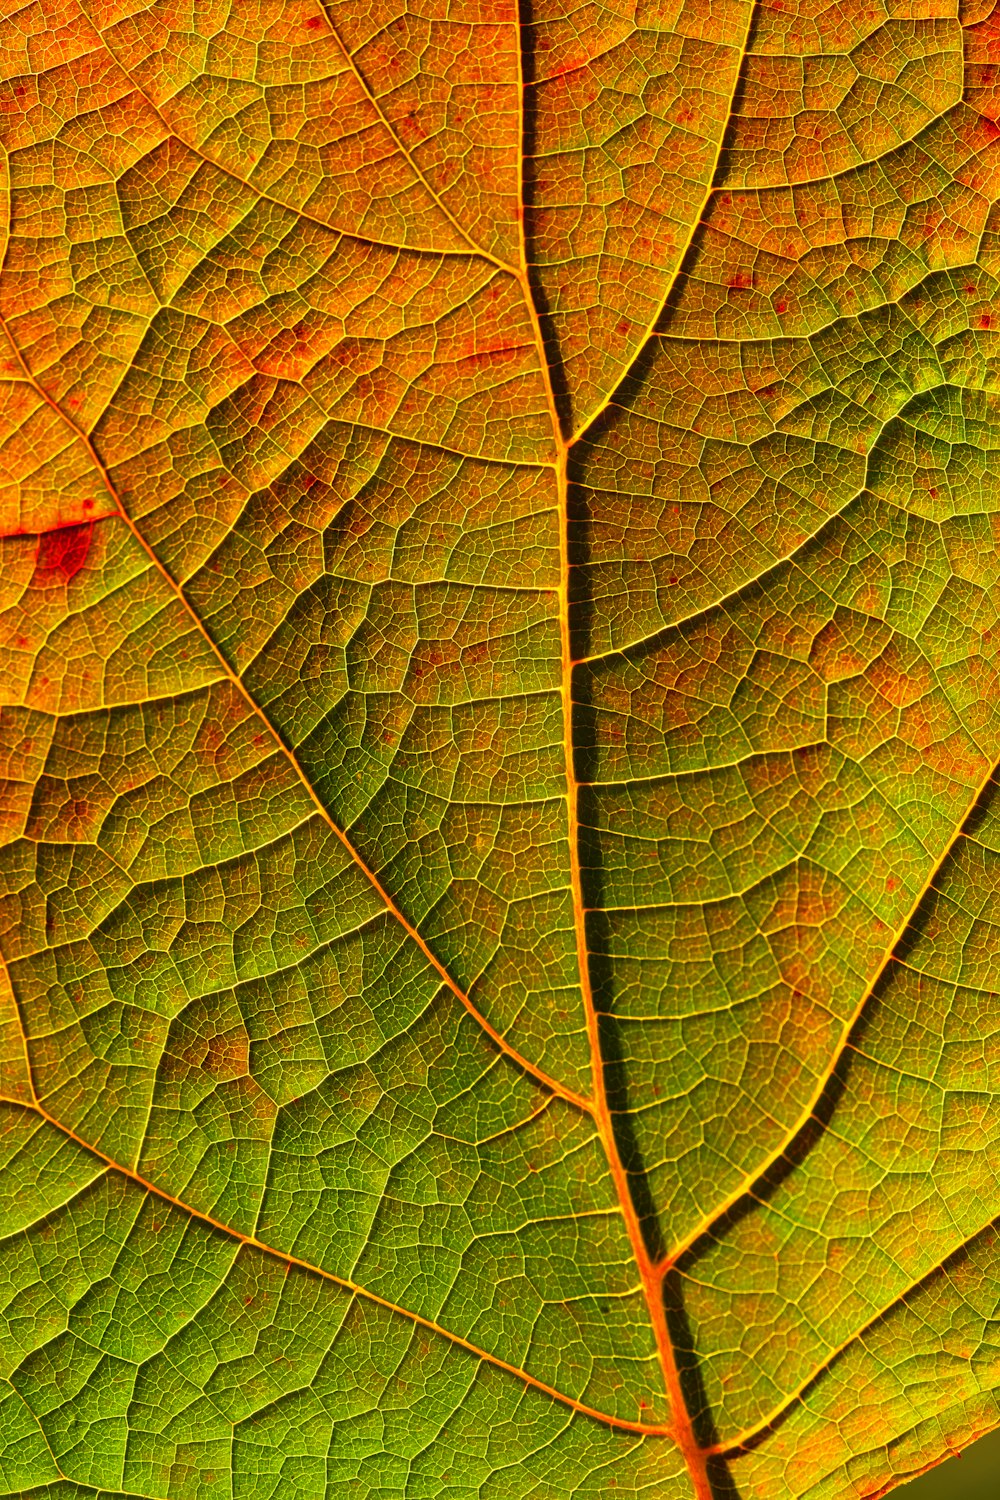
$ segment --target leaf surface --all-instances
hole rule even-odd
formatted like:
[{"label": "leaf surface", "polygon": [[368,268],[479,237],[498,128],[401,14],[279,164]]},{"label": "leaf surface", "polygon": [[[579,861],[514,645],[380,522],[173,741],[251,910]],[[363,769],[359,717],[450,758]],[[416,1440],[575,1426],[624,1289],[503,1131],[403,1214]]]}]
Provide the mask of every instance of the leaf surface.
[{"label": "leaf surface", "polygon": [[0,20],[2,669],[0,1487],[12,1497],[310,1500],[317,1496],[758,1500],[878,1495],[997,1423],[998,1012],[994,976],[1000,885],[997,500],[998,24],[989,6],[906,0],[836,6],[629,0],[603,7],[432,0],[35,0]]}]

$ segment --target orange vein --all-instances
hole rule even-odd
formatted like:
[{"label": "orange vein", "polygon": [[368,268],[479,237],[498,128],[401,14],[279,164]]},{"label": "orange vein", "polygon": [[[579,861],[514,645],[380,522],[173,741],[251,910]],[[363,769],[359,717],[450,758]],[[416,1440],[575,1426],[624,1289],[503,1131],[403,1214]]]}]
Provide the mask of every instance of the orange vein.
[{"label": "orange vein", "polygon": [[570,634],[568,464],[570,445],[563,437],[550,365],[536,302],[530,285],[524,187],[524,116],[526,87],[523,42],[519,27],[518,47],[522,148],[519,154],[520,250],[519,277],[538,352],[552,428],[560,533],[560,573],[558,595],[561,649],[561,690],[566,788],[567,833],[577,961],[593,1072],[594,1117],[606,1156],[644,1294],[670,1411],[669,1434],[684,1455],[697,1500],[713,1500],[707,1469],[708,1458],[697,1442],[682,1390],[676,1358],[668,1329],[661,1280],[649,1254],[617,1143],[608,1098],[599,1030],[600,1022],[591,986],[581,868],[578,806],[579,794],[573,755],[572,690],[573,665]]},{"label": "orange vein", "polygon": [[941,1274],[947,1261],[969,1247],[978,1238],[998,1222],[994,1215],[956,1245],[914,1282],[907,1286],[863,1325],[840,1344],[830,1350],[826,1358],[780,1403],[771,1410],[768,1415],[730,1440],[716,1443],[708,1452],[728,1457],[736,1457],[750,1445],[756,1446],[755,1440],[766,1433],[800,1402],[811,1387],[831,1368],[841,1356],[916,1292],[937,1275]]},{"label": "orange vein", "polygon": [[610,1427],[644,1436],[669,1436],[668,1430],[660,1425],[631,1421],[592,1407],[562,1392],[524,1370],[481,1348],[432,1320],[401,1306],[353,1281],[247,1234],[178,1198],[131,1168],[123,1165],[53,1116],[35,1098],[31,1104],[16,1100],[6,1101],[34,1111],[48,1124],[117,1173],[160,1200],[242,1245],[316,1276],[438,1335],[480,1360],[502,1370],[528,1386],[541,1392],[573,1411]]},{"label": "orange vein", "polygon": [[[482,1349],[433,1321],[409,1310],[346,1278],[338,1276],[322,1267],[274,1247],[192,1206],[141,1175],[135,1168],[120,1163],[51,1114],[41,1102],[34,1084],[27,1033],[14,987],[10,985],[13,1012],[23,1045],[30,1102],[10,1096],[0,1096],[5,1102],[29,1109],[83,1149],[105,1163],[108,1168],[177,1209],[243,1245],[315,1275],[437,1334],[452,1343],[557,1400],[574,1411],[610,1426],[643,1435],[667,1435],[666,1430],[658,1425],[635,1422],[606,1413],[580,1402],[533,1376],[528,1372]],[[0,963],[6,975],[6,963],[0,954]]]},{"label": "orange vein", "polygon": [[27,1033],[14,987],[10,985],[13,1012],[24,1049],[30,1103],[16,1097],[0,1096],[5,1102],[33,1111],[55,1129],[102,1162],[110,1169],[180,1211],[239,1243],[318,1277],[434,1333],[479,1359],[522,1381],[526,1385],[549,1396],[575,1412],[611,1427],[644,1436],[670,1436],[669,1430],[662,1425],[629,1420],[600,1410],[565,1394],[524,1370],[477,1346],[434,1321],[389,1300],[353,1281],[244,1233],[177,1197],[143,1176],[134,1167],[124,1166],[50,1113],[39,1099],[33,1079]]},{"label": "orange vein", "polygon": [[623,365],[618,379],[609,394],[591,411],[577,428],[570,439],[571,444],[583,437],[591,425],[611,403],[615,394],[634,366],[653,334],[683,273],[698,229],[702,222],[709,203],[716,190],[716,179],[733,112],[733,106],[747,56],[752,28],[759,0],[748,0],[745,26],[739,45],[739,54],[735,64],[733,81],[724,123],[720,131],[712,164],[706,179],[707,185],[696,215],[692,217],[684,244],[677,257],[673,274],[669,278],[665,291],[636,346],[632,358]]},{"label": "orange vein", "polygon": [[563,727],[565,749],[567,818],[572,897],[578,965],[594,1079],[595,1120],[607,1158],[642,1285],[671,1413],[670,1432],[687,1462],[697,1500],[714,1500],[707,1472],[707,1457],[698,1444],[683,1393],[676,1357],[667,1323],[661,1278],[648,1251],[617,1142],[608,1097],[599,1029],[600,1020],[591,985],[580,855],[579,789],[575,774],[572,729],[572,663],[570,645],[567,451],[555,426],[554,435],[562,450],[556,477],[559,491],[561,572],[559,591],[561,639]]},{"label": "orange vein", "polygon": [[245,685],[207,629],[182,588],[145,539],[123,505],[108,472],[90,438],[57,403],[34,376],[10,334],[5,317],[0,312],[0,327],[6,336],[27,379],[42,399],[54,410],[84,446],[122,520],[180,604],[213,655],[224,676],[245,701],[294,770],[299,781],[316,810],[376,892],[385,907],[418,946],[426,960],[503,1055],[543,1087],[580,1110],[593,1114],[593,1103],[548,1074],[514,1048],[484,1016],[398,906],[319,797],[299,760]]},{"label": "orange vein", "polygon": [[965,834],[965,826],[983,794],[1000,770],[999,761],[990,765],[986,775],[976,788],[951,837],[921,886],[892,937],[885,955],[842,1027],[841,1034],[826,1067],[818,1077],[808,1102],[780,1142],[724,1200],[677,1241],[660,1263],[661,1270],[669,1269],[696,1241],[711,1230],[744,1196],[752,1196],[755,1185],[776,1165],[801,1131],[807,1126],[847,1047],[852,1030],[867,1006],[889,964],[895,960],[896,949],[909,928],[920,904],[929,892],[950,858],[958,842]]}]

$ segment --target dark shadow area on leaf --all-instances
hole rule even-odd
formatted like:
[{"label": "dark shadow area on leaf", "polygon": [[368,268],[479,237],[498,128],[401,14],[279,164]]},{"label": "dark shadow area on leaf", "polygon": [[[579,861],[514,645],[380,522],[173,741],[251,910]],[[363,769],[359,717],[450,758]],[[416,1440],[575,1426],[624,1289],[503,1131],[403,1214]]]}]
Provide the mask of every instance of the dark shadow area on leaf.
[{"label": "dark shadow area on leaf", "polygon": [[[805,1162],[832,1122],[892,978],[893,960],[904,961],[910,956],[932,917],[942,877],[954,855],[954,845],[940,862],[933,884],[920,900],[907,927],[882,970],[850,1032],[841,1055],[810,1116],[788,1144],[779,1159],[755,1180],[750,1188],[685,1250],[664,1280],[668,1324],[678,1360],[681,1383],[698,1441],[707,1447],[717,1446],[720,1441],[701,1375],[693,1332],[684,1302],[685,1280],[702,1258],[738,1224],[770,1200],[791,1174]],[[784,1425],[809,1394],[846,1355],[847,1349],[838,1352],[771,1421],[740,1448],[727,1451],[722,1457],[729,1459],[753,1450]],[[930,1287],[965,1260],[979,1240],[996,1233],[1000,1220],[996,1220],[954,1251],[941,1265],[932,1269],[906,1293],[908,1298]],[[988,815],[1000,790],[997,781],[991,777],[964,822],[963,833],[973,835]],[[899,1298],[858,1333],[874,1330],[891,1318],[899,1303]],[[727,1500],[731,1491],[720,1490],[718,1500]]]},{"label": "dark shadow area on leaf", "polygon": [[566,377],[566,371],[549,301],[537,267],[535,248],[537,243],[536,226],[538,117],[537,96],[538,54],[534,0],[518,0],[518,18],[520,31],[523,87],[522,100],[522,206],[526,257],[529,285],[541,332],[555,406],[563,435],[570,433],[573,425],[572,401]]},{"label": "dark shadow area on leaf", "polygon": [[712,1493],[712,1500],[742,1500],[742,1494],[737,1486],[728,1461],[725,1456],[716,1454],[710,1456],[706,1466],[708,1479]]},{"label": "dark shadow area on leaf", "polygon": [[[667,1325],[675,1356],[682,1391],[696,1440],[702,1448],[715,1448],[719,1442],[719,1435],[704,1383],[700,1358],[696,1349],[692,1330],[683,1299],[683,1278],[675,1267],[665,1276],[663,1289]],[[707,1473],[714,1500],[742,1500],[726,1455],[716,1453],[709,1458]]]}]

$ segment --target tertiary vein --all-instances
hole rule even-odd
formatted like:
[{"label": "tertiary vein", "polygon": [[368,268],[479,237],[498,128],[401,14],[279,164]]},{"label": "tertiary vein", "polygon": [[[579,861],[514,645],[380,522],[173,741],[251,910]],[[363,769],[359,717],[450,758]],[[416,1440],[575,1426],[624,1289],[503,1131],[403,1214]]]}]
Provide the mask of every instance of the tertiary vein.
[{"label": "tertiary vein", "polygon": [[732,1459],[757,1446],[761,1439],[781,1424],[794,1409],[801,1404],[823,1375],[829,1372],[849,1350],[860,1342],[896,1309],[907,1304],[908,1300],[930,1284],[947,1269],[948,1263],[963,1255],[976,1240],[1000,1222],[994,1215],[956,1244],[931,1268],[897,1294],[862,1326],[829,1351],[826,1357],[789,1393],[761,1419],[726,1441],[714,1444],[709,1451]]},{"label": "tertiary vein", "polygon": [[[347,233],[298,205],[294,205],[263,190],[181,134],[115,51],[81,0],[77,0],[81,12],[91,26],[101,45],[112,58],[126,80],[172,137],[206,164],[245,188],[259,200],[273,204],[336,235]],[[324,15],[337,47],[394,143],[428,194],[459,235],[465,240],[469,254],[485,259],[500,269],[512,274],[512,268],[502,260],[474,242],[445,204],[434,191],[382,110],[343,44],[324,7]],[[441,255],[450,253],[435,247],[384,241],[366,235],[349,237],[363,239],[365,243],[408,253]]]},{"label": "tertiary vein", "polygon": [[709,204],[717,188],[717,179],[733,115],[733,108],[741,83],[760,0],[747,0],[744,30],[737,40],[738,51],[724,124],[720,128],[715,152],[706,179],[706,188],[696,213],[692,215],[684,241],[676,257],[674,270],[636,346],[636,352],[622,369],[614,385],[577,426],[569,440],[570,446],[583,439],[604,411],[613,404],[615,395],[622,387],[636,367],[679,286],[685,277],[697,234]]}]

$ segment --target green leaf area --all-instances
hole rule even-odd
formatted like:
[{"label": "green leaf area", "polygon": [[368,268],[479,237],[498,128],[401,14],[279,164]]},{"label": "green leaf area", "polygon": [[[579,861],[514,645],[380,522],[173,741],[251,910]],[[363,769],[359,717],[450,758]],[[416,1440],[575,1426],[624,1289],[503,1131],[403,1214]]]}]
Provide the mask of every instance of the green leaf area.
[{"label": "green leaf area", "polygon": [[873,1500],[999,1425],[1000,551],[1000,12],[976,0],[406,0],[11,0],[0,30],[0,1496],[76,1500]]}]

